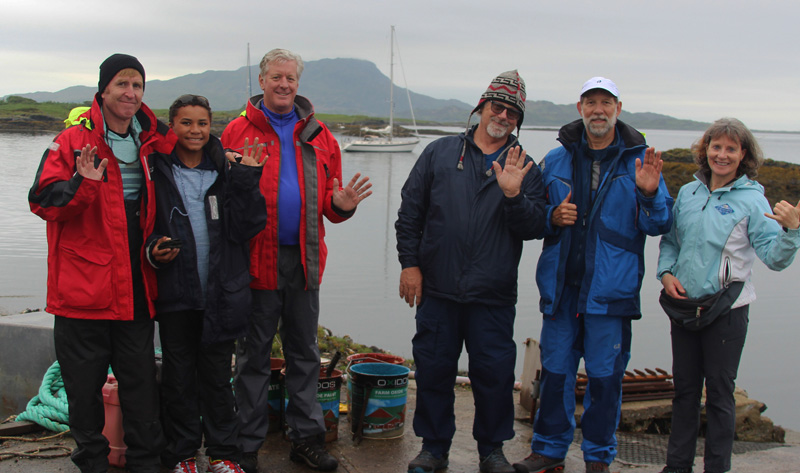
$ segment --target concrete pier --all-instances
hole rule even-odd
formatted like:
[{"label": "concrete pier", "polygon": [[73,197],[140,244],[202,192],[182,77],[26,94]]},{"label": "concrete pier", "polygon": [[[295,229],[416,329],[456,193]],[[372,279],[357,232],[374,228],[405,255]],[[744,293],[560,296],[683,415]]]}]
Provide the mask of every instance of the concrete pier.
[{"label": "concrete pier", "polygon": [[[421,440],[414,435],[412,426],[416,394],[415,385],[411,381],[409,388],[405,434],[398,439],[386,440],[364,439],[360,446],[351,441],[349,420],[343,415],[339,425],[339,439],[326,445],[329,451],[340,460],[339,472],[362,473],[405,472],[408,461],[416,455],[421,447]],[[797,473],[800,469],[800,433],[787,431],[785,444],[755,444],[738,442],[734,449],[732,472],[767,471],[773,473]],[[662,470],[667,436],[620,434],[619,456],[611,466],[611,472],[630,473],[657,473]],[[474,473],[478,471],[478,455],[471,431],[474,408],[471,390],[456,386],[457,430],[450,453],[450,467],[446,471],[452,473]],[[264,446],[259,453],[259,465],[262,472],[298,473],[312,471],[303,465],[289,461],[289,443],[278,433],[268,435]],[[79,471],[67,457],[47,460],[35,459],[11,459],[0,461],[0,473],[18,473],[36,471],[74,473]],[[504,451],[511,463],[528,456],[531,437],[531,425],[518,419],[515,423],[516,436],[505,444]],[[0,445],[0,458],[11,452],[55,445],[74,446],[72,439],[68,436],[62,439],[46,441],[36,444],[7,441]],[[565,473],[582,473],[585,469],[579,443],[572,443],[566,459]],[[702,471],[702,448],[695,463],[695,471]],[[517,417],[522,420],[528,416],[528,412],[518,406]],[[206,458],[199,455],[200,471],[205,471]],[[111,468],[112,473],[121,473],[125,471]]]},{"label": "concrete pier", "polygon": [[44,374],[56,359],[52,332],[54,316],[43,312],[27,313],[0,317],[0,420],[12,415],[24,411],[29,400],[38,393]]}]

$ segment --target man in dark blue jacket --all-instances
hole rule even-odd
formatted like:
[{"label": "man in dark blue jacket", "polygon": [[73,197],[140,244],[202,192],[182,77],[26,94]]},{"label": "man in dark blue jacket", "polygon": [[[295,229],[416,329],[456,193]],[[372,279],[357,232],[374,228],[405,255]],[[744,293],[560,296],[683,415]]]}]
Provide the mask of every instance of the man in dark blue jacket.
[{"label": "man in dark blue jacket", "polygon": [[408,466],[409,473],[430,472],[448,467],[448,453],[455,430],[454,387],[460,353],[465,343],[469,354],[469,371],[476,407],[473,435],[478,444],[481,472],[514,472],[502,452],[503,441],[513,438],[513,390],[516,347],[513,340],[518,266],[524,241],[541,237],[544,229],[544,193],[540,172],[520,148],[512,130],[521,126],[525,107],[525,85],[516,70],[505,72],[494,79],[472,113],[479,112],[480,123],[458,136],[444,137],[430,144],[420,156],[402,190],[402,201],[396,224],[397,246],[401,265],[400,296],[411,306],[417,305],[416,319],[417,331],[413,339],[413,356],[416,364],[417,400],[414,422],[415,433],[423,439],[422,451]]},{"label": "man in dark blue jacket", "polygon": [[541,297],[540,310],[544,315],[540,341],[542,362],[541,399],[535,422],[531,456],[514,465],[517,472],[563,471],[565,455],[573,439],[576,371],[583,357],[589,380],[581,425],[583,437],[582,447],[587,472],[605,472],[617,453],[615,432],[620,415],[622,380],[630,356],[631,320],[641,318],[639,292],[644,271],[644,245],[646,236],[667,233],[672,223],[672,201],[661,174],[663,162],[653,148],[647,148],[643,134],[616,119],[621,111],[618,88],[611,80],[595,76],[584,84],[577,107],[581,118],[560,128],[558,141],[563,145],[550,151],[540,164],[547,196],[546,232],[542,253],[537,268],[537,283]]}]

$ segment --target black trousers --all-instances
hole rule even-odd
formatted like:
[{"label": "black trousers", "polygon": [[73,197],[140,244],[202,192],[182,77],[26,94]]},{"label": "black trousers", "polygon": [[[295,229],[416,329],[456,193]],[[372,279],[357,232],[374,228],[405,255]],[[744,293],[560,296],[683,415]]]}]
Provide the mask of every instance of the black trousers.
[{"label": "black trousers", "polygon": [[690,331],[672,324],[671,330],[675,395],[672,405],[672,426],[667,453],[667,466],[679,468],[689,468],[693,465],[700,422],[701,398],[704,381],[706,388],[706,405],[707,425],[704,457],[705,473],[722,473],[730,470],[732,449],[735,431],[735,402],[733,394],[740,360],[747,333],[749,306],[743,306],[730,311],[700,331]]},{"label": "black trousers", "polygon": [[108,442],[102,434],[105,418],[102,390],[110,365],[118,382],[120,403],[123,417],[124,439],[126,446],[126,467],[133,472],[159,472],[159,455],[165,444],[158,417],[158,400],[153,338],[154,326],[151,320],[118,321],[74,319],[56,316],[54,326],[55,349],[68,399],[70,428],[77,445],[72,454],[72,460],[83,473],[107,472],[108,468]]},{"label": "black trousers", "polygon": [[203,311],[183,311],[157,315],[163,356],[161,388],[162,424],[168,444],[162,456],[163,464],[171,468],[180,461],[195,456],[205,436],[206,455],[210,458],[239,461],[238,441],[238,418],[234,410],[234,397],[231,383],[234,340],[208,345],[201,345],[203,321]]}]

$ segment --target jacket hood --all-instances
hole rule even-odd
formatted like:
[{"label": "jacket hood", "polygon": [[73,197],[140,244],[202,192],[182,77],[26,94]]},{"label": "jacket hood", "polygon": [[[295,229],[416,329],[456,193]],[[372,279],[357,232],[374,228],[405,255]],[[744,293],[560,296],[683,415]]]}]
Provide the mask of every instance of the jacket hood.
[{"label": "jacket hood", "polygon": [[[304,142],[309,142],[322,132],[323,128],[314,116],[314,111],[313,106],[309,100],[303,96],[297,95],[294,102],[296,112],[298,117],[298,121],[304,125],[299,137]],[[268,120],[261,109],[261,105],[263,101],[263,94],[250,97],[246,108],[242,115],[257,127],[263,131],[267,131]]]},{"label": "jacket hood", "polygon": [[223,167],[227,165],[227,158],[224,153],[220,140],[215,135],[209,135],[209,140],[203,148],[204,151],[210,158],[218,172],[223,172]]},{"label": "jacket hood", "polygon": [[[215,135],[209,135],[209,140],[203,148],[203,152],[208,155],[218,173],[223,173],[223,168],[228,162],[223,150],[220,140]],[[153,163],[158,165],[162,164],[166,167],[163,169],[170,169],[172,162],[172,158],[171,156],[175,149],[174,145],[171,150],[167,151],[160,150],[153,154],[151,158]]]},{"label": "jacket hood", "polygon": [[[148,131],[153,132],[158,131],[163,134],[167,132],[158,128],[159,121],[154,120],[155,116],[151,109],[150,110],[143,101],[141,106],[134,116],[141,126],[143,131]],[[105,125],[102,114],[102,102],[101,93],[96,93],[94,99],[89,115],[88,115],[93,122],[87,127],[91,130],[94,125],[103,130]],[[78,121],[84,116],[82,114]],[[73,112],[78,110],[74,108]],[[70,117],[74,114],[71,112]]]},{"label": "jacket hood", "polygon": [[[135,118],[141,128],[139,132],[139,139],[143,141],[154,134],[162,136],[162,138],[156,146],[156,150],[162,152],[169,152],[177,141],[177,138],[168,126],[164,123],[157,119],[151,109],[142,103],[140,108],[135,115]],[[69,113],[68,118],[64,120],[66,128],[77,125],[81,125],[88,130],[97,130],[102,136],[105,132],[105,124],[102,112],[100,94],[96,94],[91,107],[87,107],[83,106],[74,108]]]},{"label": "jacket hood", "polygon": [[[582,119],[578,119],[561,127],[558,134],[558,140],[564,144],[580,144],[585,130],[585,126]],[[621,121],[618,119],[615,128],[620,137],[624,141],[626,149],[641,145],[646,145],[646,141],[641,132]]]},{"label": "jacket hood", "polygon": [[[306,98],[296,94],[294,101],[295,109],[299,120],[304,120],[314,115],[314,108],[310,101]],[[252,106],[261,111],[261,105],[263,101],[263,93],[250,98],[249,101]]]},{"label": "jacket hood", "polygon": [[[731,183],[716,190],[718,191],[725,192],[733,190],[748,190],[757,191],[762,194],[765,194],[764,187],[756,181],[751,179],[745,174],[737,178]],[[706,174],[698,170],[694,175],[695,181],[699,183],[699,185],[703,186],[710,190],[710,183]],[[697,188],[693,191],[696,192]]]}]

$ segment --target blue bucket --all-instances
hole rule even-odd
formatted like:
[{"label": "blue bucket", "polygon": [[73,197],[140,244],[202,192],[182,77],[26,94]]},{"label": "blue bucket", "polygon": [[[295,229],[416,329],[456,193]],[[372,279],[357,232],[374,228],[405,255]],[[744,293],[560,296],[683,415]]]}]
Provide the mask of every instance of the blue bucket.
[{"label": "blue bucket", "polygon": [[384,363],[361,363],[350,367],[350,373],[352,378],[350,398],[352,399],[351,429],[354,440],[359,441],[363,438],[383,439],[396,438],[403,435],[405,420],[409,367]]}]

